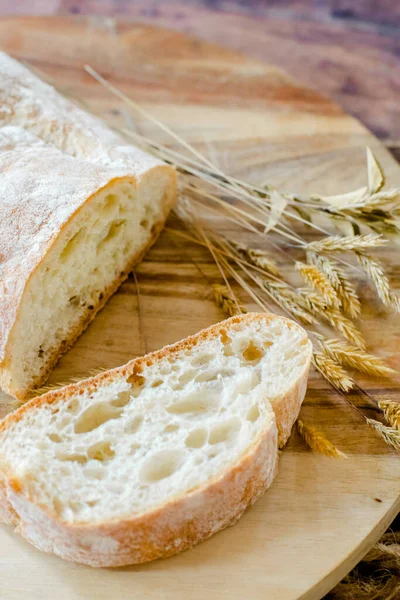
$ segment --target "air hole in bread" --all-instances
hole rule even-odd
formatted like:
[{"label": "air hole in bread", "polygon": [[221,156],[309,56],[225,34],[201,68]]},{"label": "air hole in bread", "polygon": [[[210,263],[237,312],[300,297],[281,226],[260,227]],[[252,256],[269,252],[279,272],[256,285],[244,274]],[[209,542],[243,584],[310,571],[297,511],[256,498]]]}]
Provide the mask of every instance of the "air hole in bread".
[{"label": "air hole in bread", "polygon": [[68,461],[73,462],[84,463],[88,461],[87,456],[81,454],[75,453],[68,454],[58,453],[57,458],[61,461]]},{"label": "air hole in bread", "polygon": [[143,228],[147,229],[149,225],[149,221],[146,219],[144,219],[140,221],[140,226]]},{"label": "air hole in bread", "polygon": [[128,376],[126,381],[131,385],[134,386],[143,386],[145,382],[145,378],[142,376],[136,373],[132,373],[132,374]]},{"label": "air hole in bread", "polygon": [[65,262],[76,250],[80,244],[85,234],[84,227],[75,233],[66,244],[63,249],[61,253],[59,258],[61,262]]},{"label": "air hole in bread", "polygon": [[192,367],[208,364],[214,360],[215,358],[215,354],[198,354],[200,355],[194,357],[191,362]]},{"label": "air hole in bread", "polygon": [[265,348],[269,348],[274,345],[272,344],[275,342],[269,340],[265,341],[264,341],[263,345]]},{"label": "air hole in bread", "polygon": [[140,444],[134,442],[134,443],[131,444],[129,448],[130,448],[130,454],[131,456],[141,447]]},{"label": "air hole in bread", "polygon": [[221,329],[220,332],[220,338],[223,345],[225,346],[231,343],[232,340],[231,339],[227,334],[227,333],[225,329]]},{"label": "air hole in bread", "polygon": [[104,478],[106,474],[105,470],[101,463],[95,464],[97,463],[90,463],[92,464],[85,466],[84,471],[85,477],[98,480],[104,479]]},{"label": "air hole in bread", "polygon": [[118,397],[111,401],[111,405],[115,407],[122,408],[128,405],[131,399],[131,390],[127,391],[119,392]]},{"label": "air hole in bread", "polygon": [[105,244],[116,237],[121,234],[126,224],[126,220],[122,219],[119,219],[112,222],[109,226],[106,234],[98,244],[97,249],[101,250],[104,245]]},{"label": "air hole in bread", "polygon": [[98,500],[91,500],[87,502],[87,504],[89,507],[93,507],[97,505],[98,504]]},{"label": "air hole in bread", "polygon": [[68,503],[69,508],[73,511],[71,512],[77,513],[79,512],[82,506],[82,504],[77,502],[72,501]]},{"label": "air hole in bread", "polygon": [[164,381],[160,379],[159,379],[152,383],[151,387],[154,388],[158,387],[164,383]]},{"label": "air hole in bread", "polygon": [[75,423],[74,429],[77,434],[90,432],[94,430],[110,420],[118,418],[121,414],[122,410],[112,406],[108,403],[104,402],[105,403],[98,403],[91,406],[83,412]]},{"label": "air hole in bread", "polygon": [[53,501],[53,506],[54,510],[58,515],[62,514],[63,508],[63,504],[61,500],[57,497],[55,497]]},{"label": "air hole in bread", "polygon": [[189,369],[189,370],[185,372],[181,375],[179,376],[178,381],[180,386],[184,386],[195,378],[197,371],[195,370]]},{"label": "air hole in bread", "polygon": [[222,378],[229,377],[233,375],[233,371],[229,369],[224,369],[220,370],[216,369],[205,370],[201,374],[197,375],[195,381],[198,382],[208,382],[217,380]]},{"label": "air hole in bread", "polygon": [[247,420],[251,422],[254,422],[259,418],[260,414],[259,408],[257,404],[254,404],[248,411],[246,417]]},{"label": "air hole in bread", "polygon": [[71,297],[70,297],[69,301],[70,305],[74,307],[75,308],[79,307],[81,304],[81,298],[79,295],[75,295]]},{"label": "air hole in bread", "polygon": [[115,451],[111,447],[111,443],[106,441],[102,441],[95,444],[88,449],[88,457],[91,459],[101,461],[105,461],[109,460],[115,456]]},{"label": "air hole in bread", "polygon": [[154,455],[146,462],[141,471],[140,476],[141,480],[146,483],[154,483],[169,477],[178,470],[181,465],[183,460],[183,456],[181,452],[173,450],[161,452]]},{"label": "air hole in bread", "polygon": [[241,427],[241,422],[238,417],[234,417],[221,424],[216,426],[211,430],[208,441],[210,445],[218,444],[223,442],[232,441],[235,439]]},{"label": "air hole in bread", "polygon": [[70,411],[68,412],[76,413],[79,409],[80,405],[78,400],[75,398],[68,402],[68,403],[66,406],[66,410]]},{"label": "air hole in bread", "polygon": [[216,380],[218,375],[218,371],[214,369],[210,370],[206,370],[198,374],[195,379],[196,382],[207,382],[211,381]]},{"label": "air hole in bread", "polygon": [[229,357],[234,355],[235,354],[232,348],[231,344],[226,344],[223,349],[223,352],[224,356]]},{"label": "air hole in bread", "polygon": [[218,448],[213,448],[212,450],[208,451],[207,456],[211,459],[215,458],[219,453],[219,452]]},{"label": "air hole in bread", "polygon": [[256,346],[253,341],[251,341],[242,353],[243,357],[247,362],[251,362],[254,364],[258,363],[264,355],[264,354],[263,350]]},{"label": "air hole in bread", "polygon": [[216,400],[210,396],[206,396],[203,392],[197,392],[183,400],[173,403],[166,408],[167,412],[174,414],[187,414],[198,415],[209,411],[216,406]]},{"label": "air hole in bread", "polygon": [[117,196],[113,194],[108,194],[105,198],[100,210],[104,218],[112,215],[119,207],[120,202]]},{"label": "air hole in bread", "polygon": [[205,428],[200,428],[194,430],[190,432],[185,441],[186,446],[192,448],[198,448],[203,447],[207,439],[208,432]]},{"label": "air hole in bread", "polygon": [[59,443],[63,440],[59,434],[55,433],[51,433],[47,436],[52,442]]},{"label": "air hole in bread", "polygon": [[139,415],[135,415],[131,420],[126,423],[125,428],[126,433],[133,434],[137,432],[141,426],[143,422],[143,416]]},{"label": "air hole in bread", "polygon": [[179,425],[172,423],[171,423],[164,428],[164,432],[169,433],[177,431],[179,429]]}]

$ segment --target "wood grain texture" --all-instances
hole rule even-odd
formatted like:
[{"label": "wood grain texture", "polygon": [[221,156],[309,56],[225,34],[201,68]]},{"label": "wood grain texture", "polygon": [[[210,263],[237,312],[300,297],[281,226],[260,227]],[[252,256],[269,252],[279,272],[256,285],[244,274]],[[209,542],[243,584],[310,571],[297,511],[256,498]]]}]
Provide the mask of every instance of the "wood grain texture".
[{"label": "wood grain texture", "polygon": [[[4,527],[0,532],[0,597],[10,600],[53,600],[56,588],[58,600],[125,599],[134,591],[137,597],[202,600],[206,596],[218,600],[272,598],[283,600],[317,600],[351,569],[389,524],[400,507],[400,461],[347,402],[313,373],[301,418],[320,428],[337,447],[349,455],[346,461],[334,461],[310,453],[295,432],[283,454],[279,474],[270,491],[233,527],[187,553],[140,567],[95,572],[39,553]],[[363,126],[325,98],[305,89],[279,69],[168,30],[94,19],[9,19],[0,20],[0,47],[46,72],[67,92],[81,96],[98,113],[122,123],[121,105],[82,70],[84,62],[92,65],[192,143],[217,160],[222,168],[255,181],[267,180],[288,190],[333,193],[361,185],[365,179],[365,145],[373,147],[393,184],[400,185],[400,169],[390,155]],[[134,356],[178,340],[224,317],[213,302],[210,282],[220,282],[219,274],[206,251],[192,244],[184,243],[166,231],[133,276],[124,284],[69,353],[60,362],[50,379],[54,383],[89,374],[92,369],[120,365]],[[369,307],[360,323],[371,348],[386,356],[391,367],[400,367],[399,319],[382,311],[371,288],[360,278],[358,286]],[[397,398],[400,382],[368,381],[359,381],[378,400]],[[362,394],[353,393],[352,399],[368,417],[376,414],[375,402]],[[400,272],[392,248],[381,252],[393,281],[399,280]],[[136,127],[162,139],[153,126],[136,117]],[[275,256],[282,270],[290,269],[286,251]],[[3,397],[2,414],[11,410],[16,403]]]},{"label": "wood grain texture", "polygon": [[345,17],[378,23],[382,23],[392,25],[400,25],[400,4],[394,0],[357,0],[355,3],[354,0],[333,0],[332,7],[332,12],[334,16],[338,16]]},{"label": "wood grain texture", "polygon": [[400,110],[398,100],[400,89],[400,69],[399,0],[272,0],[267,1],[257,0],[168,0],[136,0],[129,2],[122,0],[20,0],[16,3],[9,0],[0,0],[0,14],[49,14],[53,15],[90,14],[100,17],[115,17],[146,22],[153,25],[169,27],[241,51],[286,70],[309,87],[333,98],[349,113],[357,117],[380,138],[389,142],[400,141]]}]

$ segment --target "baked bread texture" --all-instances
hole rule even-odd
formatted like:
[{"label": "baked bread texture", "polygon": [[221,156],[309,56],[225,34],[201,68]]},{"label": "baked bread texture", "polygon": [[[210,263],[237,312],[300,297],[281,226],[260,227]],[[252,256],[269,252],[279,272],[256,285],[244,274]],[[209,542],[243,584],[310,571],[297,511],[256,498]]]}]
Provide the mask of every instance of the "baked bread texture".
[{"label": "baked bread texture", "polygon": [[278,447],[284,444],[297,417],[305,392],[311,356],[311,345],[303,329],[289,319],[267,314],[248,314],[222,322],[176,344],[134,360],[124,366],[34,399],[4,419],[0,425],[0,520],[13,525],[19,533],[38,548],[70,560],[98,567],[117,566],[144,562],[185,550],[237,521],[247,507],[255,502],[270,485],[277,471]]},{"label": "baked bread texture", "polygon": [[34,388],[43,384],[60,355],[68,349],[126,277],[157,237],[176,198],[176,176],[173,168],[165,165],[127,143],[98,119],[77,107],[10,57],[0,52],[0,387],[18,399],[27,399]]}]

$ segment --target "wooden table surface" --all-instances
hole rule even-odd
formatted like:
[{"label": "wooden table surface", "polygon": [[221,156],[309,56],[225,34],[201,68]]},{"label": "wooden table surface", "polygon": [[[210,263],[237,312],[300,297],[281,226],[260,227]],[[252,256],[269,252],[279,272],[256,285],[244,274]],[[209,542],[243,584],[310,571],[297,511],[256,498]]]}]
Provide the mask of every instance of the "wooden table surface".
[{"label": "wooden table surface", "polygon": [[[84,99],[97,114],[124,122],[120,103],[82,71],[82,65],[88,62],[189,142],[210,152],[234,174],[258,181],[266,179],[279,188],[296,182],[296,192],[329,194],[359,187],[365,179],[365,146],[373,147],[392,185],[400,184],[400,167],[364,127],[329,101],[295,83],[275,67],[170,31],[125,22],[113,23],[59,17],[27,19],[16,18],[0,19],[0,48],[44,71],[66,92]],[[400,496],[400,462],[397,455],[365,424],[364,420],[313,371],[301,417],[323,430],[331,441],[348,455],[347,461],[333,461],[309,452],[294,431],[282,456],[280,473],[270,490],[236,526],[174,559],[118,571],[102,570],[94,575],[91,569],[67,563],[36,551],[6,528],[0,530],[0,600],[53,600],[56,586],[58,600],[126,599],[133,591],[137,597],[202,600],[204,596],[221,600],[268,598],[286,600],[319,600],[372,546],[398,511]],[[89,374],[91,369],[116,367],[134,356],[180,339],[224,317],[213,301],[209,282],[220,281],[220,275],[208,252],[192,244],[179,244],[167,230],[136,271],[136,279],[129,279],[53,371],[50,384]],[[359,281],[369,306],[360,324],[370,347],[386,354],[390,365],[400,367],[398,317],[382,312],[370,287]],[[358,383],[380,400],[398,397],[400,381],[369,381],[359,378]],[[356,392],[351,398],[365,414],[375,417],[377,406]],[[397,270],[388,248],[381,251],[395,285]],[[277,258],[281,271],[289,268],[290,257],[285,252]],[[135,116],[135,125],[144,133],[152,126]],[[0,399],[0,415],[13,407]],[[236,235],[229,222],[222,222],[226,234]],[[241,240],[250,245],[252,236]]]},{"label": "wooden table surface", "polygon": [[45,14],[49,15],[92,14],[112,28],[112,17],[143,21],[187,32],[197,36],[238,50],[283,68],[305,84],[336,100],[345,111],[356,116],[384,142],[400,160],[400,109],[398,100],[400,88],[400,2],[396,0],[317,0],[307,2],[303,0],[249,0],[245,1],[191,0],[168,2],[161,0],[135,0],[130,2],[118,0],[26,0],[0,0],[0,16],[14,14]]},{"label": "wooden table surface", "polygon": [[331,97],[348,113],[357,117],[400,157],[400,8],[400,0],[88,0],[0,0],[0,15],[48,15],[91,14],[106,18],[117,17],[146,22],[183,31],[213,42],[240,50],[265,62],[283,68],[302,83]]}]

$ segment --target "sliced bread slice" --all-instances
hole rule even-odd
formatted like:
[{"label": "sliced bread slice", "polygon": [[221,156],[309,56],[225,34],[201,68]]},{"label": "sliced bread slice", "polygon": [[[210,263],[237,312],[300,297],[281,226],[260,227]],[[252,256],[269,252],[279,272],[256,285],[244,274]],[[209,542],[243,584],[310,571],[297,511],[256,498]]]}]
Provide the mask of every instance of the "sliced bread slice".
[{"label": "sliced bread slice", "polygon": [[171,555],[190,547],[237,521],[245,509],[259,498],[272,482],[277,469],[279,430],[281,443],[285,442],[296,418],[305,392],[311,354],[311,345],[303,329],[288,319],[268,314],[249,314],[224,321],[178,343],[82,382],[47,394],[31,401],[0,423],[0,520],[14,525],[19,533],[41,550],[54,553],[66,559],[94,566],[117,566],[142,562]]}]

